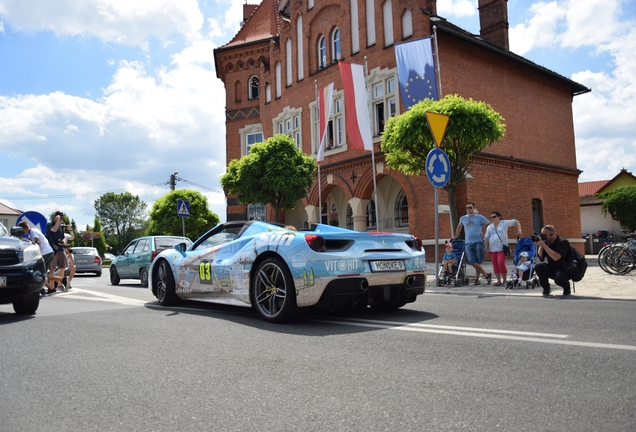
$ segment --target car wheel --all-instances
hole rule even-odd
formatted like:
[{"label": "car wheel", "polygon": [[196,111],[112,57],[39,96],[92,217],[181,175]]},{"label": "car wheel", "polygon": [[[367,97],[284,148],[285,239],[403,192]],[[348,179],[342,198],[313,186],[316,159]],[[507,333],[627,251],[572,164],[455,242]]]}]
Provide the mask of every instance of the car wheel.
[{"label": "car wheel", "polygon": [[114,266],[110,268],[110,281],[112,285],[118,285],[120,282],[120,278],[116,269]]},{"label": "car wheel", "polygon": [[176,295],[175,288],[175,280],[171,269],[167,261],[162,260],[157,267],[156,273],[156,277],[153,278],[153,283],[156,290],[156,295],[158,300],[161,305],[168,306],[179,304],[181,299]]},{"label": "car wheel", "polygon": [[293,280],[286,265],[278,258],[274,257],[270,257],[261,262],[254,273],[251,283],[250,295],[252,304],[262,319],[269,322],[282,322],[288,320],[294,316],[297,309],[295,288]]},{"label": "car wheel", "polygon": [[101,277],[102,276],[102,272],[100,272],[102,271],[98,272],[94,275],[96,275],[96,277]]},{"label": "car wheel", "polygon": [[148,287],[148,272],[147,268],[142,268],[140,271],[140,278],[142,287]]},{"label": "car wheel", "polygon": [[34,314],[39,306],[40,297],[39,293],[36,293],[29,298],[16,301],[13,302],[13,306],[14,310],[17,314]]}]

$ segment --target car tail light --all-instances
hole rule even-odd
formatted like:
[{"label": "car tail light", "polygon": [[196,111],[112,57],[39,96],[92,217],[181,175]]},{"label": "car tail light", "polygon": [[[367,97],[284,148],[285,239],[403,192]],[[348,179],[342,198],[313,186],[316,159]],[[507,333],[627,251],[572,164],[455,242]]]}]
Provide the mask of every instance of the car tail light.
[{"label": "car tail light", "polygon": [[307,234],[309,235],[305,235],[305,240],[310,248],[315,251],[318,252],[323,252],[325,249],[325,242],[323,238],[321,236],[313,234]]},{"label": "car tail light", "polygon": [[101,258],[99,256],[95,256],[94,261],[95,264],[100,264],[101,262]]},{"label": "car tail light", "polygon": [[413,248],[417,250],[417,251],[421,251],[423,246],[421,238],[415,237],[413,241]]},{"label": "car tail light", "polygon": [[156,257],[156,256],[162,252],[162,250],[154,250],[156,251],[152,251],[151,256],[151,263]]}]

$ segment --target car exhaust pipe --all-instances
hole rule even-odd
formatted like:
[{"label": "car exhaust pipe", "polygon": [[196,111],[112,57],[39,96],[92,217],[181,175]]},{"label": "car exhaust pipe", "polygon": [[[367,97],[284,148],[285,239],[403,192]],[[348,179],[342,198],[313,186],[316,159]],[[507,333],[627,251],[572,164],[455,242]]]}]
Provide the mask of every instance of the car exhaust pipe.
[{"label": "car exhaust pipe", "polygon": [[369,285],[368,281],[365,279],[364,279],[360,281],[359,285],[358,285],[361,291],[365,291],[368,289]]},{"label": "car exhaust pipe", "polygon": [[413,287],[415,283],[415,278],[414,276],[410,276],[406,278],[406,285],[409,287]]}]

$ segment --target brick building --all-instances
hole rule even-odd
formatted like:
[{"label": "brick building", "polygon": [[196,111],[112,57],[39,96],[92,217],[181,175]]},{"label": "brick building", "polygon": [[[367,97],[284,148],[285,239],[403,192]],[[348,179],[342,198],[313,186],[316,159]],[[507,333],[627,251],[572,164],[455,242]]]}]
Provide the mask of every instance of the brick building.
[{"label": "brick building", "polygon": [[[576,157],[572,110],[572,97],[590,91],[586,87],[510,52],[508,48],[507,0],[479,0],[481,35],[474,35],[437,16],[436,0],[296,0],[263,0],[261,5],[244,5],[244,23],[234,39],[214,51],[217,74],[226,87],[226,134],[227,162],[247,153],[251,145],[277,133],[290,134],[306,154],[317,155],[316,91],[334,81],[334,116],[329,128],[330,144],[321,167],[321,198],[319,202],[317,177],[307,197],[285,213],[285,222],[300,227],[315,222],[337,220],[339,225],[361,231],[378,228],[384,231],[411,232],[430,244],[434,236],[434,191],[426,176],[407,176],[386,168],[379,147],[384,119],[404,111],[398,89],[394,44],[431,36],[436,28],[442,95],[454,94],[487,102],[504,117],[507,130],[504,139],[477,155],[467,181],[456,191],[460,215],[465,201],[474,201],[483,214],[497,209],[506,218],[518,218],[527,235],[547,223],[555,225],[563,237],[581,239]],[[370,152],[348,149],[342,87],[337,60],[363,64],[366,57],[375,153],[378,215],[374,211],[373,174]],[[227,220],[272,217],[259,205],[243,205],[228,197]],[[440,214],[440,238],[449,238],[451,234],[449,215]],[[447,201],[446,192],[439,193],[441,208]]]}]

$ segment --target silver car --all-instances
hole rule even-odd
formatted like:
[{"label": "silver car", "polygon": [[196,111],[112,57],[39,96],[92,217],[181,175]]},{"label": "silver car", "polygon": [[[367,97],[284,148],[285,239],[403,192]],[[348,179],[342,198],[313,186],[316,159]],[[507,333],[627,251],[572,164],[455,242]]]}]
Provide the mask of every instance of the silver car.
[{"label": "silver car", "polygon": [[93,273],[99,277],[102,273],[102,260],[96,248],[92,247],[74,247],[70,249],[74,256],[76,270],[75,274],[84,273]]}]

